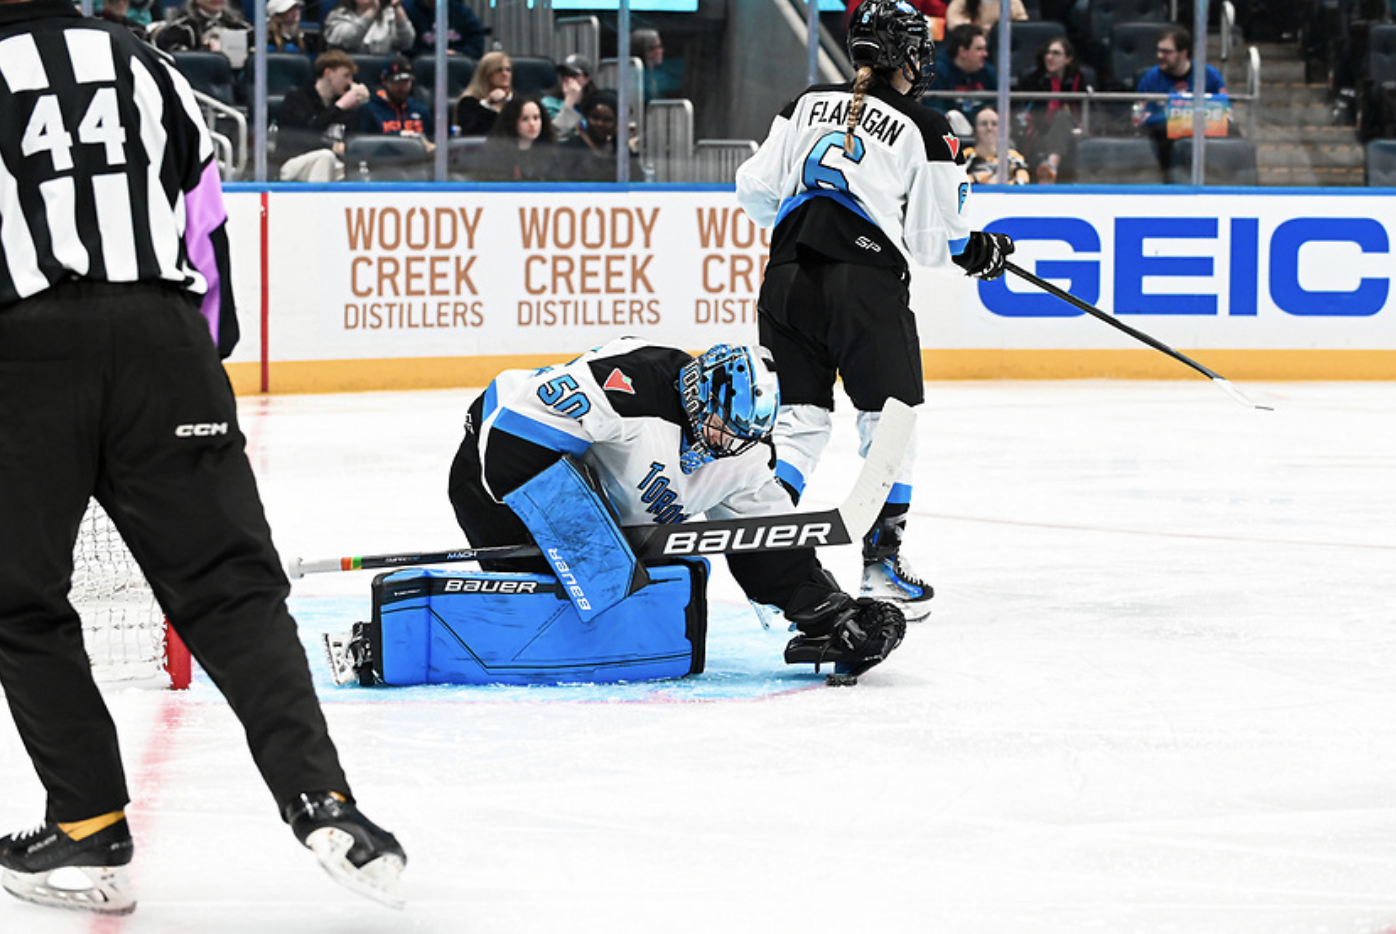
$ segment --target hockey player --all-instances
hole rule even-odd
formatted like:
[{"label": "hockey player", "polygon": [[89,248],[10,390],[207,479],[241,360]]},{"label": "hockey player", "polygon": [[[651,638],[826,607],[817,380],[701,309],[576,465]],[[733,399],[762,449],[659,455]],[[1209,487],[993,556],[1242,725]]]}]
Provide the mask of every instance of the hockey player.
[{"label": "hockey player", "polygon": [[[797,501],[827,442],[836,373],[856,408],[861,452],[865,454],[887,398],[917,406],[924,398],[919,338],[909,302],[909,262],[940,271],[955,265],[981,280],[999,277],[1014,243],[1004,235],[972,231],[965,211],[970,189],[957,137],[943,115],[917,103],[934,74],[934,48],[924,16],[903,0],[866,0],[853,12],[846,43],[857,73],[850,84],[811,86],[779,112],[760,151],[740,168],[736,177],[738,201],[755,223],[774,228],[769,263],[758,301],[760,341],[775,354],[783,403],[774,432],[780,478]],[[925,616],[934,590],[911,569],[901,551],[915,451],[914,444],[879,518],[864,538],[861,594],[899,602],[910,619]]]},{"label": "hockey player", "polygon": [[[140,564],[172,626],[229,702],[281,817],[338,882],[392,904],[405,857],[395,838],[359,813],[325,721],[286,599],[290,587],[276,554],[238,425],[235,400],[219,358],[231,352],[238,334],[228,275],[226,217],[213,145],[190,87],[169,58],[119,25],[86,17],[68,0],[2,0],[0,9],[0,340],[0,681],[17,729],[46,793],[46,813],[33,829],[0,837],[0,883],[16,897],[43,905],[121,915],[136,908],[126,875],[134,845],[124,811],[129,798],[115,727],[93,678],[78,615],[69,601],[75,539],[90,496],[102,503]],[[206,855],[211,870],[221,855],[211,840]]]},{"label": "hockey player", "polygon": [[[620,603],[646,583],[645,572],[620,532],[619,525],[681,522],[696,516],[725,519],[790,512],[790,498],[774,477],[770,436],[779,404],[779,388],[769,355],[760,347],[717,345],[696,358],[683,351],[624,337],[588,352],[563,366],[502,372],[470,407],[465,435],[450,471],[450,497],[459,524],[474,547],[536,542],[548,560],[528,565],[517,560],[481,562],[487,570],[549,571],[568,581],[573,606],[585,620]],[[906,626],[902,613],[890,603],[849,597],[820,564],[812,548],[727,555],[730,570],[752,602],[778,607],[798,632],[785,649],[787,663],[828,662],[853,676],[885,658],[900,642]]]}]

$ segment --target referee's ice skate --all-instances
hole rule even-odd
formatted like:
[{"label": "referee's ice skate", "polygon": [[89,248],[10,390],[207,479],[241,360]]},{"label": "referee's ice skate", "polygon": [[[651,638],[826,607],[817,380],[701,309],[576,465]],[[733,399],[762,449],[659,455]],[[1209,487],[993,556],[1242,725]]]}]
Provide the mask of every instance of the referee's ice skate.
[{"label": "referee's ice skate", "polygon": [[929,602],[934,595],[933,587],[922,579],[899,553],[905,522],[905,515],[881,518],[864,538],[863,549],[864,565],[860,588],[861,596],[894,602],[899,605],[908,620],[919,620],[930,614]]},{"label": "referee's ice skate", "polygon": [[299,840],[314,853],[330,876],[347,888],[394,908],[404,908],[406,903],[400,893],[400,875],[406,863],[405,853],[393,835],[367,819],[354,804],[335,792],[304,793],[283,808],[283,816]]},{"label": "referee's ice skate", "polygon": [[136,902],[128,880],[126,867],[132,859],[133,843],[125,817],[76,841],[52,820],[24,831],[0,837],[0,882],[6,891],[22,900],[45,906],[107,914],[128,914],[135,910]]}]

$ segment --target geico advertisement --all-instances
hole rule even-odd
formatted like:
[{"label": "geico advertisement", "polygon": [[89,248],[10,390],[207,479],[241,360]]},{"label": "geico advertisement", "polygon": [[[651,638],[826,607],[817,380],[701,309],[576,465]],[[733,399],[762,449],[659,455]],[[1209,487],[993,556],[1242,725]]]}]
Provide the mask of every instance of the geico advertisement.
[{"label": "geico advertisement", "polygon": [[[365,190],[270,193],[264,248],[250,192],[229,195],[235,269],[246,322],[248,295],[258,294],[261,250],[266,252],[269,357],[278,360],[569,353],[632,332],[687,348],[756,336],[755,306],[770,238],[741,212],[731,192],[426,191]],[[1396,313],[1392,308],[1392,231],[1396,229],[1396,198],[1369,195],[1245,194],[1011,194],[979,189],[970,203],[978,227],[1008,233],[1018,242],[1012,261],[1121,319],[1178,346],[1247,349],[1396,349]],[[1120,335],[1012,274],[988,284],[913,268],[912,296],[923,346],[953,348],[1092,348],[1120,346]]]},{"label": "geico advertisement", "polygon": [[[1018,250],[1010,260],[1134,326],[1196,347],[1289,349],[1396,349],[1396,313],[1392,293],[1392,234],[1396,229],[1396,199],[1385,197],[1256,194],[1216,196],[1176,194],[1018,198],[979,191],[978,207],[984,210],[985,228],[1013,236]],[[1076,322],[1084,313],[1012,275],[977,286],[974,313],[958,320],[955,329],[933,330],[940,346],[1115,346],[1118,337]],[[992,333],[996,343],[982,343]]]},{"label": "geico advertisement", "polygon": [[564,192],[517,193],[395,193],[384,191],[272,195],[269,214],[271,357],[277,359],[568,353],[625,334],[644,334],[687,347],[755,336],[755,304],[769,241],[768,232],[755,227],[727,193],[656,193],[644,196]]}]

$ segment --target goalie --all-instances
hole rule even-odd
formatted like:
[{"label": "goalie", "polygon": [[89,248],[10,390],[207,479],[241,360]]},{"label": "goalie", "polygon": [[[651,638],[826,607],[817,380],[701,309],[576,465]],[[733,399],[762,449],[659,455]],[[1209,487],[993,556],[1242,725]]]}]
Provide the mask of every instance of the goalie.
[{"label": "goalie", "polygon": [[[463,438],[450,471],[449,495],[459,524],[474,547],[537,543],[542,558],[481,561],[486,571],[529,571],[556,574],[578,616],[585,622],[618,608],[648,584],[648,575],[621,533],[621,525],[683,522],[698,515],[717,520],[791,512],[791,497],[775,476],[771,434],[780,402],[774,364],[764,348],[718,344],[699,356],[633,338],[622,338],[587,352],[563,366],[501,372],[469,409]],[[728,567],[751,601],[779,608],[797,631],[784,652],[787,663],[828,663],[853,676],[881,661],[902,641],[906,622],[895,605],[845,594],[809,547],[727,555]]]}]

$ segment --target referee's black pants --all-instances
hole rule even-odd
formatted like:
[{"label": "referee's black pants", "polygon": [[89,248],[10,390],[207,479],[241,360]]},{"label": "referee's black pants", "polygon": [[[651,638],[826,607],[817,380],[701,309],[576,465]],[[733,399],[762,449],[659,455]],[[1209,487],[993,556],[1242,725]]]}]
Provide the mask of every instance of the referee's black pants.
[{"label": "referee's black pants", "polygon": [[48,798],[48,819],[71,822],[122,808],[129,800],[114,726],[92,677],[77,615],[68,600],[74,542],[89,496],[95,495],[124,537],[172,624],[242,722],[254,760],[279,806],[304,790],[349,790],[311,682],[306,656],[284,602],[290,588],[274,548],[236,418],[235,400],[204,320],[185,293],[157,284],[121,285],[72,281],[0,310],[0,684]]}]

